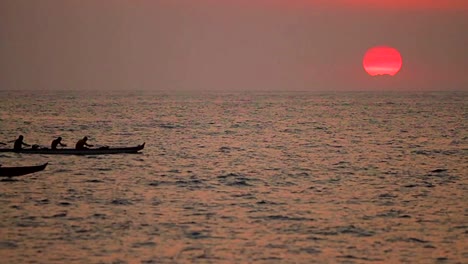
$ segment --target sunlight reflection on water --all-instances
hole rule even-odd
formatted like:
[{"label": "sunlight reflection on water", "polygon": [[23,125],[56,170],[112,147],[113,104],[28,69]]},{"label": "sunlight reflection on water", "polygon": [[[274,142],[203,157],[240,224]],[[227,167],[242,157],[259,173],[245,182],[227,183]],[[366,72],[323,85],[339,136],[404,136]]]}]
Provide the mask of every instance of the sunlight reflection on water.
[{"label": "sunlight reflection on water", "polygon": [[327,94],[289,93],[264,93],[187,95],[102,93],[98,94],[65,93],[36,95],[25,92],[0,92],[5,97],[16,98],[0,105],[0,141],[12,140],[21,132],[26,142],[47,145],[59,134],[69,146],[84,135],[89,135],[91,143],[106,145],[134,145],[146,142],[147,146],[141,154],[97,156],[55,156],[0,153],[0,162],[6,166],[38,164],[47,161],[51,164],[46,170],[11,182],[0,182],[0,254],[7,263],[195,263],[282,263],[439,262],[462,263],[468,256],[466,247],[467,221],[466,213],[467,189],[467,102],[465,93],[398,94],[358,93]]}]

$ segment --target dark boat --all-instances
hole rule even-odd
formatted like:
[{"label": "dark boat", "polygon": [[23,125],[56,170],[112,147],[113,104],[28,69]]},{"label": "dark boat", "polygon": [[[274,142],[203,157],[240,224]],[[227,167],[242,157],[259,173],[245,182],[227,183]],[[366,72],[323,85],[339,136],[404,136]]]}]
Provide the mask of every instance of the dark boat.
[{"label": "dark boat", "polygon": [[25,175],[44,170],[46,167],[48,163],[47,163],[40,165],[36,166],[32,166],[14,167],[4,167],[0,166],[0,177],[12,177]]},{"label": "dark boat", "polygon": [[134,147],[120,147],[116,148],[110,147],[106,147],[90,149],[71,149],[67,148],[61,149],[22,149],[18,151],[13,149],[0,149],[0,152],[12,152],[28,154],[32,154],[55,155],[98,155],[111,154],[132,153],[136,153],[144,148],[145,143]]}]

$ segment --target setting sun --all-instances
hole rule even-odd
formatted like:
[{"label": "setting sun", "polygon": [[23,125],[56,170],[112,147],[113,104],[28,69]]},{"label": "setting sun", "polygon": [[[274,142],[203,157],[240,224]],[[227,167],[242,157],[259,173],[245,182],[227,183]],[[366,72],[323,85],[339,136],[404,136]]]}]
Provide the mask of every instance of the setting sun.
[{"label": "setting sun", "polygon": [[401,68],[402,64],[402,58],[399,51],[394,48],[386,46],[379,46],[371,48],[367,51],[363,59],[363,66],[367,73],[372,76],[383,75],[388,75],[393,76],[398,73]]}]

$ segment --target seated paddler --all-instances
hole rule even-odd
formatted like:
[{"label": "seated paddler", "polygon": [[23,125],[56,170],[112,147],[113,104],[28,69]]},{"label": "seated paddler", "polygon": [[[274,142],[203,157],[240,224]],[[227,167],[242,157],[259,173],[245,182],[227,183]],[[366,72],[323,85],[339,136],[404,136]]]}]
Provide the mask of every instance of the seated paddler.
[{"label": "seated paddler", "polygon": [[88,138],[85,135],[85,137],[79,140],[76,144],[75,148],[78,149],[89,149],[86,147],[90,147],[94,146],[87,143]]},{"label": "seated paddler", "polygon": [[22,146],[32,146],[28,144],[23,141],[24,138],[23,135],[20,135],[14,142],[14,150],[17,151],[21,150],[22,148]]},{"label": "seated paddler", "polygon": [[59,145],[63,147],[64,147],[67,145],[61,142],[62,138],[61,137],[57,137],[59,138],[54,139],[51,144],[51,149],[57,149],[58,144]]}]

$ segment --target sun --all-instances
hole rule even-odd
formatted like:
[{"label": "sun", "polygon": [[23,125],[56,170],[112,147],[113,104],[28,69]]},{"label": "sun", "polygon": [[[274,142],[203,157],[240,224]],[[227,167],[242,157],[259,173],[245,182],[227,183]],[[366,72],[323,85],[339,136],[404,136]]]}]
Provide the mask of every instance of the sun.
[{"label": "sun", "polygon": [[402,66],[402,58],[400,53],[397,49],[387,46],[377,46],[369,49],[365,54],[363,60],[363,66],[365,70],[369,75],[373,76],[384,75],[388,75],[393,76],[399,72]]}]

